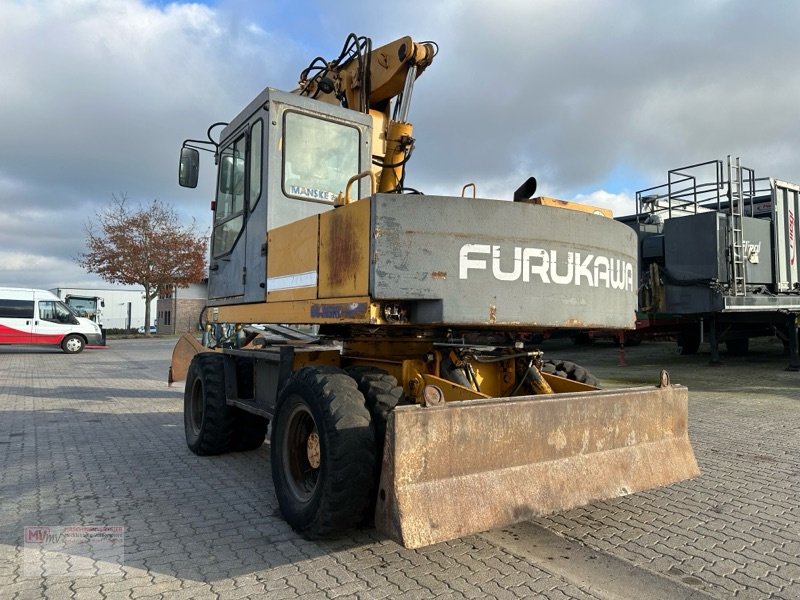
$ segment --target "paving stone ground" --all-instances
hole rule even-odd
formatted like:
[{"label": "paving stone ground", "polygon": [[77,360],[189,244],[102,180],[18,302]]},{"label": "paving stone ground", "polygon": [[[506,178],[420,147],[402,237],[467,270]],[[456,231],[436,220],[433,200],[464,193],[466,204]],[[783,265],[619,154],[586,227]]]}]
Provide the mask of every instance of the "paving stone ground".
[{"label": "paving stone ground", "polygon": [[[344,598],[600,598],[587,587],[573,584],[545,564],[534,564],[479,535],[418,550],[406,550],[366,529],[340,540],[319,543],[302,540],[280,519],[271,480],[268,445],[252,452],[200,458],[187,451],[183,435],[182,386],[168,388],[164,380],[174,340],[112,340],[110,348],[69,356],[56,349],[0,347],[0,598]],[[690,434],[703,474],[694,480],[536,520],[537,525],[717,598],[800,599],[800,374],[782,371],[787,362],[777,342],[761,342],[750,358],[726,358],[723,367],[708,367],[708,351],[693,357],[676,357],[673,344],[658,341],[627,350],[624,368],[613,344],[600,342],[589,349],[558,341],[544,344],[549,356],[574,358],[591,369],[609,387],[655,383],[660,367],[669,367],[673,382],[690,386]],[[32,560],[24,542],[25,526],[124,526],[124,555],[121,565],[72,554]]]}]

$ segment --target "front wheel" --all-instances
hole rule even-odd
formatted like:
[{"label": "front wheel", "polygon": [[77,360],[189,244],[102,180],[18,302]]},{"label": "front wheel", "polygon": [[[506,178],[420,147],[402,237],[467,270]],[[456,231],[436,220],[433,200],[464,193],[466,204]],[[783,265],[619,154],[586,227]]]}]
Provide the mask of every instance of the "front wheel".
[{"label": "front wheel", "polygon": [[376,455],[373,429],[369,412],[354,380],[343,371],[332,367],[305,367],[293,373],[280,395],[272,425],[271,450],[272,476],[279,505],[285,520],[308,540],[335,536],[357,525],[369,505],[374,488]]},{"label": "front wheel", "polygon": [[72,334],[67,336],[62,340],[61,345],[62,350],[66,353],[75,354],[82,352],[85,346],[85,339],[81,336],[76,334]]}]

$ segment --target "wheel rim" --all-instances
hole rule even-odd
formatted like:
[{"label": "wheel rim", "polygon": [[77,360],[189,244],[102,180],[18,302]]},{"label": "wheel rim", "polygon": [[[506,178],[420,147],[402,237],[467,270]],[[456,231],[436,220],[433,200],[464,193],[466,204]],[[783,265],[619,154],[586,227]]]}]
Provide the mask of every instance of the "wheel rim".
[{"label": "wheel rim", "polygon": [[287,419],[286,433],[283,439],[283,467],[290,490],[297,500],[304,502],[308,502],[314,494],[318,484],[321,465],[321,449],[318,429],[311,413],[303,403],[294,406]]},{"label": "wheel rim", "polygon": [[190,422],[194,433],[199,434],[202,425],[204,408],[204,400],[203,385],[199,379],[194,381],[190,405]]},{"label": "wheel rim", "polygon": [[80,340],[76,338],[71,338],[66,341],[66,346],[68,351],[72,352],[76,352],[80,350],[82,344]]}]

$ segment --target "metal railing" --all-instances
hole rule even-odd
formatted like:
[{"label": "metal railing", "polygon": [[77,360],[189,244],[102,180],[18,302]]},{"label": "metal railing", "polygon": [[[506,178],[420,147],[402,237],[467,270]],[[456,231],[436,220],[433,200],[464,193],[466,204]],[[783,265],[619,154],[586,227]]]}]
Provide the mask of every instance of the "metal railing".
[{"label": "metal railing", "polygon": [[[729,174],[726,177],[726,166],[723,160],[711,160],[669,170],[666,183],[641,190],[636,192],[636,213],[638,222],[646,222],[653,214],[665,219],[714,210],[729,213],[734,209],[731,199],[732,193],[742,199],[741,214],[754,215],[754,203],[758,198],[770,196],[769,178],[756,179],[754,170],[741,166],[732,187]],[[729,166],[731,159],[729,155],[727,161]]]}]

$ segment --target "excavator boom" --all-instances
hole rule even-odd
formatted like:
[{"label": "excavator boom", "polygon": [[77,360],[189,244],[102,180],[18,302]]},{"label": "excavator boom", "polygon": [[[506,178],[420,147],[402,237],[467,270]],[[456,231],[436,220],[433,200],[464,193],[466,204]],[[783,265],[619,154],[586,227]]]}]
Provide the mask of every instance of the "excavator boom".
[{"label": "excavator boom", "polygon": [[371,110],[385,111],[389,102],[403,93],[409,74],[415,80],[432,62],[437,50],[433,42],[417,43],[407,36],[373,50],[369,38],[359,38],[351,34],[338,58],[328,61],[318,58],[301,73],[299,87],[294,92],[325,102],[340,105],[363,112]]}]

